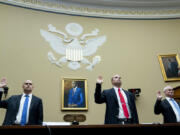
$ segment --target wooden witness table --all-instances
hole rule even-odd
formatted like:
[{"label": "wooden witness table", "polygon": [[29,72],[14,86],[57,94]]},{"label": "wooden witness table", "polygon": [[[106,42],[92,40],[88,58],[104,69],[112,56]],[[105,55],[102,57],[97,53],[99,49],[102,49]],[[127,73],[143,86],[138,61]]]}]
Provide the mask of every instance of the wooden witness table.
[{"label": "wooden witness table", "polygon": [[[167,132],[171,131],[175,132],[180,130],[180,124],[134,124],[132,125],[79,125],[61,126],[0,126],[0,135],[58,135],[63,132],[64,133],[76,133],[85,135],[85,134],[89,133],[94,135],[94,130],[91,129],[97,129],[95,130],[102,132],[100,131],[111,133],[111,131],[115,132],[117,131],[129,133],[130,132],[136,132],[137,130],[137,133],[143,132],[147,134],[148,133],[153,133],[156,129]],[[82,132],[79,132],[80,131]]]}]

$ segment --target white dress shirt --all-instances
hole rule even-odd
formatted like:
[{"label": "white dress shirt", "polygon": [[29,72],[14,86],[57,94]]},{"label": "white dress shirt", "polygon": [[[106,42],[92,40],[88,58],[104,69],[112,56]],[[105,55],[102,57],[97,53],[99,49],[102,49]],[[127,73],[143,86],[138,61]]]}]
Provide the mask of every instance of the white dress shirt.
[{"label": "white dress shirt", "polygon": [[2,88],[0,88],[0,92],[3,92],[5,90]]},{"label": "white dress shirt", "polygon": [[[177,110],[171,100],[171,98],[167,97],[166,98],[167,100],[170,104],[176,116],[177,122],[180,122],[180,116]],[[176,104],[177,104],[177,103],[176,102]],[[178,104],[178,106],[179,106],[179,105]]]},{"label": "white dress shirt", "polygon": [[[118,118],[123,118],[121,119],[126,118],[124,114],[122,106],[119,95],[118,90],[118,88],[116,87],[114,87],[115,92],[117,96],[119,107],[119,113]],[[131,118],[131,114],[128,102],[126,95],[122,89],[121,87],[120,90],[123,96],[128,110],[129,116],[129,118]]]},{"label": "white dress shirt", "polygon": [[[20,124],[22,115],[23,107],[26,97],[24,96],[27,94],[23,94],[21,98],[20,103],[19,110],[17,114],[15,123],[18,124]],[[32,98],[32,94],[29,94],[29,98],[28,107],[27,113],[26,124],[28,123],[29,117],[29,111]]]},{"label": "white dress shirt", "polygon": [[75,93],[77,88],[76,86],[74,89],[73,87],[73,92]]}]

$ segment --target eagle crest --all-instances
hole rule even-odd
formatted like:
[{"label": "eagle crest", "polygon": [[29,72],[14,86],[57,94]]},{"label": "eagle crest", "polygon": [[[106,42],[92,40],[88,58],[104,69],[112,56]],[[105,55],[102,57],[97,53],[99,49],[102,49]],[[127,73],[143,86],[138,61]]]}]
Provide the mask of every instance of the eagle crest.
[{"label": "eagle crest", "polygon": [[83,30],[82,26],[76,23],[68,23],[65,28],[68,34],[61,32],[63,31],[58,30],[51,24],[48,25],[48,30],[45,30],[41,29],[40,32],[41,36],[48,42],[53,51],[60,55],[63,55],[57,61],[57,59],[51,51],[48,52],[48,58],[50,62],[58,66],[58,67],[62,67],[64,63],[68,63],[68,67],[71,69],[76,70],[80,68],[81,67],[81,63],[83,64],[87,64],[87,65],[86,69],[91,70],[93,69],[95,65],[101,61],[101,57],[99,56],[95,56],[92,58],[92,62],[88,60],[88,57],[94,55],[99,47],[103,45],[104,42],[106,42],[106,36],[99,36],[97,37],[99,31],[100,30],[96,29],[87,34],[83,34],[80,38],[80,36],[83,32]]}]

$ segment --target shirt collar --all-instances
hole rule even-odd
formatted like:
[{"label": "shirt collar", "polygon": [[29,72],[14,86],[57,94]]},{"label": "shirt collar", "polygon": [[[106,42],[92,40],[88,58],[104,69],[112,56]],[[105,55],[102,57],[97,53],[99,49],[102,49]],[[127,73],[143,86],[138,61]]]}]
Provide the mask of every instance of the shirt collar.
[{"label": "shirt collar", "polygon": [[165,98],[169,101],[173,98],[168,97]]},{"label": "shirt collar", "polygon": [[[117,92],[119,88],[115,86],[113,87]],[[120,88],[120,91],[122,91],[122,88]]]},{"label": "shirt collar", "polygon": [[[29,95],[30,99],[32,97],[32,93],[27,95]],[[24,94],[22,95],[23,97],[28,94],[22,93]]]}]

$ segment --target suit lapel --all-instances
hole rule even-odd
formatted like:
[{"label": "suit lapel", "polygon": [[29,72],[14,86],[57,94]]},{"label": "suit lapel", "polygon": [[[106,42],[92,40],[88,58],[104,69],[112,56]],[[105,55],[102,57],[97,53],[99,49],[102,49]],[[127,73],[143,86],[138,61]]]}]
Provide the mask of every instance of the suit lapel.
[{"label": "suit lapel", "polygon": [[[115,89],[113,88],[111,89],[112,93],[112,94],[115,100],[119,107],[118,101],[117,94],[116,96]],[[123,89],[122,89],[126,95],[128,102],[129,106],[131,102],[130,103],[130,98],[128,92]]]},{"label": "suit lapel", "polygon": [[111,92],[116,104],[119,106],[118,101],[117,94],[116,96],[115,89],[113,88],[110,90],[113,92]]},{"label": "suit lapel", "polygon": [[32,95],[32,97],[29,109],[29,117],[30,115],[30,114],[34,105],[35,101],[34,99],[36,98]]},{"label": "suit lapel", "polygon": [[164,100],[164,101],[167,106],[171,107],[171,106],[167,99]]},{"label": "suit lapel", "polygon": [[[174,112],[172,106],[170,104],[167,99],[164,99],[165,104],[170,108],[172,112]],[[175,114],[176,113],[174,113],[174,114]]]},{"label": "suit lapel", "polygon": [[130,106],[131,101],[130,103],[130,97],[127,91],[123,89],[123,90],[126,95],[129,106],[130,108],[131,104]]},{"label": "suit lapel", "polygon": [[14,101],[14,107],[16,108],[15,115],[16,113],[15,117],[18,113],[19,109],[22,95],[17,95],[16,99]]},{"label": "suit lapel", "polygon": [[16,103],[15,103],[17,110],[17,114],[20,106],[20,104],[22,95],[18,95],[17,98]]}]

